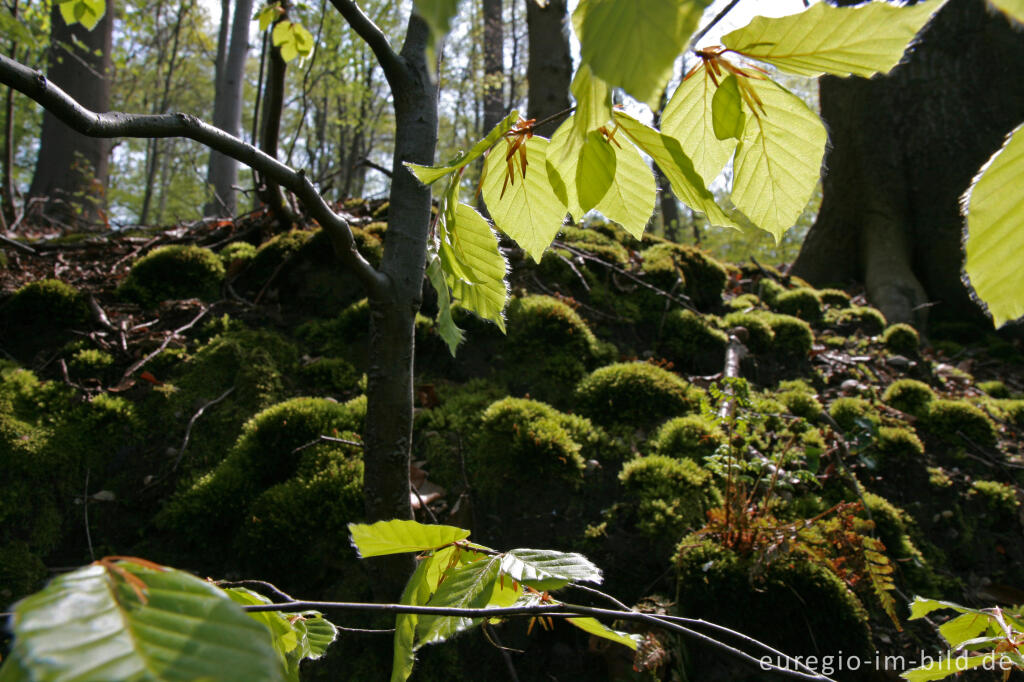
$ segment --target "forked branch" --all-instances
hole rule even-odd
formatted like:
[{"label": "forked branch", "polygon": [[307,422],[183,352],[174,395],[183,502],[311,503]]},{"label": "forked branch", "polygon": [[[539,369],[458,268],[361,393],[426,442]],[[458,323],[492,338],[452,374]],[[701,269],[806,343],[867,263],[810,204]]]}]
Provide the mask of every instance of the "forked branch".
[{"label": "forked branch", "polygon": [[0,83],[9,86],[37,102],[74,130],[90,137],[107,138],[123,137],[144,138],[186,138],[195,140],[258,171],[294,193],[308,212],[327,232],[338,255],[346,266],[351,268],[372,294],[386,285],[386,281],[357,250],[349,224],[331,209],[302,170],[296,170],[237,138],[189,114],[142,115],[117,112],[99,113],[89,110],[47,79],[43,74],[0,54]]}]

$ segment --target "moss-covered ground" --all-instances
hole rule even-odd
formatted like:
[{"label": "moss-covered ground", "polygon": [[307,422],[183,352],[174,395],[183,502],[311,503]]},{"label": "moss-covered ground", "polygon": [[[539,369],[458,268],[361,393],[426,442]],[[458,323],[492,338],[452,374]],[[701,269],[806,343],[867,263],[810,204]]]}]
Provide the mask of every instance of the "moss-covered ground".
[{"label": "moss-covered ground", "polygon": [[[605,590],[630,604],[721,622],[795,654],[912,654],[939,645],[931,631],[907,620],[906,597],[916,593],[978,606],[1024,601],[1022,524],[1024,365],[1018,340],[891,325],[855,291],[813,288],[773,267],[719,263],[705,252],[652,237],[637,242],[609,224],[568,227],[538,265],[513,249],[507,336],[464,312],[457,315],[469,338],[453,360],[436,332],[429,298],[417,325],[417,403],[413,449],[419,519],[472,528],[474,540],[500,548],[523,546],[581,551],[606,570]],[[236,224],[60,244],[9,259],[0,283],[0,608],[40,586],[54,572],[106,555],[137,555],[219,578],[264,578],[305,599],[373,600],[373,575],[354,557],[345,524],[362,520],[362,452],[368,306],[357,281],[339,267],[315,229],[271,235],[258,214]],[[596,646],[568,627],[540,637],[513,621],[497,631],[522,679],[764,679],[718,654],[663,635],[657,671],[634,675],[620,652]],[[475,633],[426,651],[414,680],[501,679],[508,663],[492,642]],[[334,654],[305,672],[310,679],[381,679],[387,662],[368,658],[355,635],[347,635]],[[388,234],[371,206],[358,240],[375,261]],[[884,552],[891,590],[871,587],[880,575],[865,562],[867,550]],[[738,383],[722,382],[727,355],[743,347]]]}]

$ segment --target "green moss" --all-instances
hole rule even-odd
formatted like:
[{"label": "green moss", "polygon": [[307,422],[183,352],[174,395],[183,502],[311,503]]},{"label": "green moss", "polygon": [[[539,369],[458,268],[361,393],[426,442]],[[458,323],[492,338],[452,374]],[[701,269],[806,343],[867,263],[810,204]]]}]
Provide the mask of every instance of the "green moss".
[{"label": "green moss", "polygon": [[209,249],[192,245],[168,245],[153,250],[135,262],[119,291],[122,296],[146,306],[153,306],[164,300],[195,298],[211,301],[219,297],[225,269],[221,259]]},{"label": "green moss", "polygon": [[478,500],[489,500],[488,505],[514,495],[524,472],[529,472],[531,480],[554,485],[554,490],[571,491],[582,486],[585,461],[584,452],[592,456],[597,454],[597,448],[604,436],[587,419],[562,413],[547,404],[533,400],[517,398],[505,398],[490,405],[480,417],[480,430],[468,462]]},{"label": "green moss", "polygon": [[849,308],[841,309],[830,308],[825,315],[825,323],[844,333],[852,333],[856,331],[869,335],[875,335],[881,333],[885,328],[887,323],[883,315],[875,308],[863,306],[854,306]]},{"label": "green moss", "polygon": [[874,450],[887,460],[892,460],[896,466],[904,466],[908,464],[921,462],[925,451],[922,443],[913,430],[907,427],[880,427],[877,432],[877,436],[874,442]]},{"label": "green moss", "polygon": [[565,227],[560,234],[560,240],[569,245],[588,252],[608,262],[621,266],[628,264],[629,260],[629,253],[625,247],[616,240],[593,229],[583,229],[571,227]]},{"label": "green moss", "polygon": [[758,297],[766,304],[771,306],[775,305],[779,296],[786,292],[786,288],[774,279],[769,277],[763,277],[759,280],[758,287]]},{"label": "green moss", "polygon": [[101,378],[107,375],[114,363],[113,356],[99,349],[83,349],[78,351],[73,355],[69,364],[71,370],[76,376],[83,377]]},{"label": "green moss", "polygon": [[1013,399],[1009,400],[997,400],[998,408],[1004,412],[1008,420],[1018,427],[1024,426],[1024,400],[1018,399]]},{"label": "green moss", "polygon": [[70,285],[55,279],[45,279],[27,284],[18,289],[0,310],[0,328],[5,348],[16,357],[27,359],[41,350],[42,346],[58,345],[70,337],[70,330],[82,327],[88,323],[89,313],[84,297]]},{"label": "green moss", "polygon": [[929,404],[936,398],[934,391],[925,383],[911,379],[901,379],[892,383],[883,393],[882,400],[888,405],[902,411],[913,415],[920,416],[926,412]]},{"label": "green moss", "polygon": [[381,238],[375,234],[358,227],[351,227],[351,229],[357,250],[375,267],[379,267],[381,261],[383,256],[383,243]]},{"label": "green moss", "polygon": [[950,489],[954,484],[954,482],[947,472],[942,467],[927,467],[926,470],[929,476],[929,485],[939,489]]},{"label": "green moss", "polygon": [[650,428],[670,418],[690,411],[696,406],[690,394],[687,382],[672,372],[648,363],[634,362],[615,364],[599,368],[580,382],[576,389],[577,406],[580,412],[602,425],[623,425],[642,428]]},{"label": "green moss", "polygon": [[684,459],[691,459],[699,463],[706,457],[712,454],[722,445],[726,443],[726,437],[719,426],[711,419],[702,415],[689,415],[675,418],[663,424],[651,440],[651,448],[653,453]]},{"label": "green moss", "polygon": [[777,392],[776,398],[783,403],[790,414],[812,421],[817,420],[822,412],[822,406],[814,394],[798,390],[788,390]]},{"label": "green moss", "polygon": [[757,308],[760,303],[760,299],[755,294],[747,293],[732,298],[726,301],[724,305],[730,310],[738,312],[742,312]]},{"label": "green moss", "polygon": [[885,546],[886,554],[904,577],[909,587],[918,592],[925,591],[935,585],[935,578],[927,564],[924,556],[911,538],[911,533],[916,531],[915,523],[908,513],[877,494],[864,491],[863,500],[874,526],[876,536]]},{"label": "green moss", "polygon": [[705,317],[697,315],[688,310],[672,309],[665,317],[662,333],[662,347],[667,358],[684,371],[697,374],[710,374],[721,370],[724,364],[728,338],[726,334],[710,325]]},{"label": "green moss", "polygon": [[782,314],[769,314],[764,317],[774,333],[773,347],[774,351],[784,358],[806,358],[812,349],[814,338],[813,333],[808,323],[795,317]]},{"label": "green moss", "polygon": [[323,435],[358,439],[362,429],[364,402],[339,403],[321,398],[295,398],[263,410],[246,423],[238,440],[221,463],[212,471],[172,498],[159,513],[156,521],[160,527],[173,531],[196,548],[205,551],[229,546],[251,511],[254,501],[268,489],[286,482],[297,474],[307,478],[315,476],[317,463],[334,457],[359,458],[362,450],[347,445],[324,443],[301,449]]},{"label": "green moss", "polygon": [[887,349],[895,353],[912,356],[917,354],[920,343],[920,339],[918,333],[912,326],[903,323],[899,323],[888,326],[882,336],[882,341]]},{"label": "green moss", "polygon": [[851,433],[859,430],[858,420],[868,420],[877,422],[877,417],[872,409],[870,402],[862,398],[854,397],[842,397],[834,400],[829,407],[829,414],[844,432]]},{"label": "green moss", "polygon": [[242,241],[238,241],[230,243],[219,252],[219,256],[226,270],[237,263],[240,265],[250,262],[257,254],[257,248],[252,244]]},{"label": "green moss", "polygon": [[828,288],[819,290],[818,293],[822,304],[836,308],[844,308],[850,306],[850,296],[844,291],[838,289]]},{"label": "green moss", "polygon": [[676,278],[682,278],[684,285],[684,290],[698,308],[705,309],[714,308],[720,304],[727,277],[723,266],[716,260],[697,248],[680,244],[666,242],[654,245],[641,252],[643,271],[654,285],[665,290],[671,290],[676,287]]},{"label": "green moss", "polygon": [[973,480],[967,498],[979,500],[984,507],[998,518],[1007,519],[1015,519],[1020,503],[1014,488],[1007,484],[989,480]]},{"label": "green moss", "polygon": [[931,401],[922,417],[923,426],[928,434],[933,435],[955,445],[964,445],[961,435],[973,444],[988,448],[995,447],[997,440],[997,434],[995,426],[991,419],[979,408],[963,400],[947,400],[942,399]]},{"label": "green moss", "polygon": [[780,294],[776,297],[773,308],[779,312],[797,317],[808,322],[816,322],[822,318],[822,305],[817,293],[814,289],[806,288],[797,288]]},{"label": "green moss", "polygon": [[984,392],[993,398],[1002,399],[1006,399],[1010,398],[1010,392],[1003,382],[998,380],[994,380],[990,381],[977,382],[976,387]]},{"label": "green moss", "polygon": [[[767,562],[758,557],[743,557],[706,539],[692,535],[682,540],[676,554],[678,601],[682,615],[701,618],[736,629],[794,655],[804,655],[843,651],[844,655],[868,656],[872,649],[867,613],[857,597],[830,571],[797,555],[780,555]],[[704,679],[708,670],[700,668],[710,656],[694,656],[692,679]],[[734,679],[761,679],[743,677],[737,670]],[[808,609],[807,604],[815,604],[815,608]]]},{"label": "green moss", "polygon": [[298,373],[300,378],[316,393],[321,393],[329,395],[352,395],[358,392],[362,376],[349,361],[341,358],[324,358],[316,359],[300,368]]},{"label": "green moss", "polygon": [[376,221],[363,226],[363,231],[383,242],[384,240],[387,229],[387,223],[382,221]]},{"label": "green moss", "polygon": [[745,346],[754,354],[768,353],[772,349],[775,336],[774,332],[763,314],[759,314],[755,312],[734,312],[724,316],[723,325],[726,329],[741,327],[747,331]]},{"label": "green moss", "polygon": [[504,348],[509,370],[509,383],[514,392],[527,392],[536,398],[559,404],[566,404],[570,396],[569,391],[598,361],[602,354],[602,348],[588,326],[570,306],[560,300],[546,296],[529,296],[513,299],[508,308],[508,341]]},{"label": "green moss", "polygon": [[654,538],[675,540],[688,530],[703,526],[706,511],[721,504],[721,495],[713,484],[712,475],[693,461],[662,455],[651,455],[646,457],[639,457],[625,463],[619,475],[626,497],[632,504],[630,510],[636,520],[636,526],[641,532]]}]

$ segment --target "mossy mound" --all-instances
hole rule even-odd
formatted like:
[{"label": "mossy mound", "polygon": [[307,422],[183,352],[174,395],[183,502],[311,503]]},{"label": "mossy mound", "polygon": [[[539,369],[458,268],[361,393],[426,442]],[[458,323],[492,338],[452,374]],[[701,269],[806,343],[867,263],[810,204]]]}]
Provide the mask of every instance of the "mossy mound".
[{"label": "mossy mound", "polygon": [[997,440],[997,432],[994,423],[981,409],[963,400],[938,399],[930,402],[922,418],[923,424],[928,434],[939,438],[953,445],[972,445],[988,448],[994,447]]},{"label": "mossy mound", "polygon": [[702,374],[711,374],[721,370],[724,364],[728,338],[726,334],[713,326],[707,318],[695,314],[689,310],[675,309],[666,314],[662,334],[662,349],[666,358],[672,361],[674,366],[691,373]]},{"label": "mossy mound", "polygon": [[679,244],[665,242],[653,245],[641,252],[643,272],[652,284],[665,291],[680,291],[676,280],[682,280],[683,284],[682,290],[700,310],[710,310],[720,305],[727,277],[724,267],[716,260],[697,248]]},{"label": "mossy mound", "polygon": [[235,242],[231,242],[220,251],[219,255],[226,271],[234,271],[236,273],[256,256],[257,252],[257,247],[248,242],[240,241]]},{"label": "mossy mound", "polygon": [[225,273],[224,264],[218,256],[208,249],[192,245],[168,245],[153,250],[135,262],[120,289],[120,295],[150,308],[163,300],[194,298],[209,301],[218,299]]},{"label": "mossy mound", "polygon": [[777,294],[772,307],[778,312],[796,317],[809,322],[816,322],[822,318],[823,311],[822,304],[817,291],[811,288],[801,287]]},{"label": "mossy mound", "polygon": [[55,279],[45,279],[24,285],[0,308],[0,330],[2,334],[4,348],[18,359],[28,360],[45,346],[58,345],[71,337],[71,330],[86,325],[89,319],[89,310],[84,298],[74,287]]},{"label": "mossy mound", "polygon": [[842,334],[852,334],[856,332],[871,336],[879,334],[885,329],[887,324],[883,315],[875,308],[863,306],[854,306],[847,308],[831,308],[825,312],[824,322]]},{"label": "mossy mound", "polygon": [[783,314],[765,314],[764,318],[774,333],[772,348],[782,359],[799,360],[806,359],[812,348],[814,341],[813,331],[808,323],[798,318]]},{"label": "mossy mound", "polygon": [[892,352],[904,355],[913,356],[917,354],[920,343],[920,339],[916,330],[911,325],[900,323],[892,325],[885,329],[881,339],[886,348]]},{"label": "mossy mound", "polygon": [[506,360],[512,369],[508,377],[510,388],[516,393],[528,393],[532,397],[556,404],[566,404],[571,396],[568,387],[574,386],[602,358],[610,355],[601,345],[584,320],[567,303],[548,296],[529,296],[513,299],[508,310],[508,339],[505,349]]},{"label": "mossy mound", "polygon": [[842,397],[834,400],[829,407],[829,414],[841,429],[847,433],[853,433],[861,427],[862,422],[877,422],[878,418],[868,400],[857,397]]},{"label": "mossy mound", "polygon": [[672,417],[682,415],[695,409],[699,403],[701,391],[691,386],[679,376],[663,368],[647,363],[634,362],[609,365],[596,370],[578,384],[575,395],[577,408],[596,423],[605,426],[623,426],[651,428]]},{"label": "mossy mound", "polygon": [[175,534],[182,543],[211,557],[218,556],[218,550],[234,542],[239,529],[252,512],[253,503],[268,489],[286,482],[297,474],[307,479],[315,475],[324,457],[361,458],[361,450],[350,445],[315,442],[322,436],[358,439],[365,413],[365,399],[357,399],[344,404],[321,398],[296,398],[273,406],[259,413],[246,423],[236,444],[216,468],[170,499],[156,519],[160,527]]},{"label": "mossy mound", "polygon": [[696,529],[703,525],[707,511],[721,504],[722,499],[710,473],[691,460],[655,454],[636,458],[625,463],[618,475],[628,502],[628,515],[640,532],[650,537],[674,544],[686,531]]},{"label": "mossy mound", "polygon": [[714,420],[704,415],[688,415],[671,419],[663,424],[649,442],[651,449],[654,453],[682,459],[690,459],[701,464],[704,458],[712,454],[727,441],[725,434]]},{"label": "mossy mound", "polygon": [[883,393],[882,400],[888,405],[904,412],[917,416],[923,415],[927,410],[929,405],[936,397],[932,388],[923,382],[911,379],[901,379],[892,383]]},{"label": "mossy mound", "polygon": [[771,351],[774,344],[775,334],[765,315],[754,312],[734,312],[725,316],[722,321],[726,329],[742,328],[745,332],[745,338],[741,339],[750,352],[760,355]]}]

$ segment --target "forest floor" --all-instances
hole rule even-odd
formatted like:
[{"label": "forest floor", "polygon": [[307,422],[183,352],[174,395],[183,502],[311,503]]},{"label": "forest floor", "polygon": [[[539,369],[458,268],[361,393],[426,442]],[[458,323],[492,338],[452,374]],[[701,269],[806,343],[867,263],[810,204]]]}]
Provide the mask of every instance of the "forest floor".
[{"label": "forest floor", "polygon": [[[720,263],[696,249],[648,237],[639,243],[612,226],[568,227],[538,265],[511,246],[503,247],[512,265],[507,335],[465,313],[457,316],[468,337],[453,359],[435,331],[431,295],[417,324],[417,398],[413,477],[418,518],[472,528],[476,540],[495,547],[534,546],[582,551],[606,571],[605,590],[633,605],[724,623],[801,655],[902,656],[908,664],[942,649],[932,621],[908,622],[906,605],[914,593],[980,607],[1024,603],[1024,451],[1024,361],[1019,342],[952,321],[936,321],[925,339],[904,325],[889,325],[858,291],[815,289],[769,265]],[[31,234],[25,250],[4,246],[0,284],[0,513],[0,604],[37,589],[48,575],[106,554],[132,554],[213,576],[265,578],[305,598],[369,599],[372,576],[361,569],[345,538],[347,522],[361,520],[361,452],[320,437],[361,441],[368,307],[356,279],[340,270],[321,235],[312,229],[275,233],[269,216],[255,212],[237,220],[101,234]],[[512,658],[478,634],[425,650],[415,679],[481,679],[480,666],[498,671],[486,679],[767,679],[765,673],[659,633],[636,661],[560,627],[545,639],[513,622],[499,629]],[[379,679],[382,665],[356,637],[303,673],[310,679]],[[386,204],[348,203],[360,248],[374,263],[386,238]],[[836,670],[836,679],[895,679],[899,671],[868,663],[856,672]]]}]

